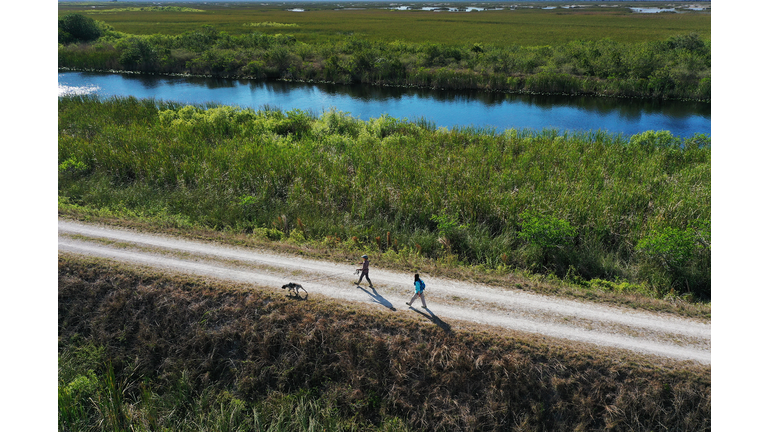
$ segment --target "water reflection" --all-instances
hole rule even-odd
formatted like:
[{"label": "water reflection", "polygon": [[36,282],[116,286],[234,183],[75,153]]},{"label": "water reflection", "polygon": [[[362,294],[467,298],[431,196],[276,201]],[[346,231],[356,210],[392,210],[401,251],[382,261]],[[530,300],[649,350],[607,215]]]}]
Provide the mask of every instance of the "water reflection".
[{"label": "water reflection", "polygon": [[679,136],[690,136],[696,133],[711,134],[711,104],[633,99],[589,97],[572,97],[552,95],[521,95],[476,91],[437,91],[415,88],[352,86],[325,84],[311,84],[191,77],[67,72],[59,74],[59,86],[73,93],[85,89],[101,96],[130,96],[194,104],[217,103],[257,109],[267,105],[285,110],[298,109],[317,113],[334,108],[365,120],[387,114],[393,117],[410,119],[425,118],[442,127],[466,126],[489,127],[499,130],[514,128],[518,129],[601,130],[618,133],[632,134],[648,130],[666,129]]},{"label": "water reflection", "polygon": [[234,88],[238,86],[237,81],[219,78],[214,78],[178,76],[163,76],[139,74],[117,74],[117,76],[123,77],[126,82],[131,82],[144,88],[149,90],[169,86],[185,86],[200,87],[211,90],[215,90],[225,88]]},{"label": "water reflection", "polygon": [[552,95],[522,95],[518,99],[525,101],[531,105],[538,106],[547,106],[566,107],[598,113],[604,115],[614,113],[627,120],[637,120],[645,114],[660,114],[666,117],[683,120],[692,115],[697,115],[709,119],[711,114],[711,104],[704,103],[671,101],[664,101],[645,99],[604,98],[583,96],[567,97]]}]

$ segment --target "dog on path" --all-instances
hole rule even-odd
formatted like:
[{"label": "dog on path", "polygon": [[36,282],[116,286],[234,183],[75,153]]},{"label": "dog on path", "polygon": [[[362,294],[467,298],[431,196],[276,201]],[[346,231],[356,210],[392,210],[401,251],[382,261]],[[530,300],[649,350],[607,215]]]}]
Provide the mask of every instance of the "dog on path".
[{"label": "dog on path", "polygon": [[299,291],[300,290],[304,291],[305,295],[304,299],[308,295],[307,291],[299,284],[291,282],[282,286],[282,289],[288,289],[288,296],[291,297],[295,296],[297,298],[301,298]]}]

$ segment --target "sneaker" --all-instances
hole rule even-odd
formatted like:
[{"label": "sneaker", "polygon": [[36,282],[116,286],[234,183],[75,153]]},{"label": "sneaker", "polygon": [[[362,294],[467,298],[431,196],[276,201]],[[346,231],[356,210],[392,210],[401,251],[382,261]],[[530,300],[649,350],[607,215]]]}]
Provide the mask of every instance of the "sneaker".
[{"label": "sneaker", "polygon": [[407,302],[406,301],[406,305],[411,306],[411,304]]},{"label": "sneaker", "polygon": [[428,307],[426,306],[422,306],[422,308],[426,309]]}]

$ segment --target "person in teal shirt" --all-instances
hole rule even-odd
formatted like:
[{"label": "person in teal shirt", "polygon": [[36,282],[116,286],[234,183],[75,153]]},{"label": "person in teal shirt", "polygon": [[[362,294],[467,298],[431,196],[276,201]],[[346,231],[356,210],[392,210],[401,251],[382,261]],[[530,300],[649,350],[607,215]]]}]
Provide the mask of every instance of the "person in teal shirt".
[{"label": "person in teal shirt", "polygon": [[422,304],[422,308],[427,308],[424,295],[425,284],[420,278],[419,274],[415,274],[414,286],[415,288],[415,293],[411,300],[406,303],[410,307],[416,299],[420,297]]}]

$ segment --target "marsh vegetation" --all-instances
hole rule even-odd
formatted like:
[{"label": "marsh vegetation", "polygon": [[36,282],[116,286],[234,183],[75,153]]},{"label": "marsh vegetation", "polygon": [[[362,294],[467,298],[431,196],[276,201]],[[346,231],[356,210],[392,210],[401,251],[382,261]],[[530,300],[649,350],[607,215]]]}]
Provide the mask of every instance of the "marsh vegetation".
[{"label": "marsh vegetation", "polygon": [[710,296],[710,138],[700,135],[682,140],[666,132],[650,131],[627,138],[600,132],[569,134],[509,130],[503,133],[480,129],[439,129],[427,121],[406,122],[385,116],[365,122],[335,111],[317,115],[296,110],[285,112],[267,107],[260,110],[180,105],[144,100],[71,96],[59,99],[59,196],[63,203],[170,221],[181,226],[214,228],[301,242],[329,241],[396,256],[412,254],[492,269],[520,269],[563,277],[588,286],[593,280],[626,281],[650,296],[665,296],[671,291],[706,299]]},{"label": "marsh vegetation", "polygon": [[[153,12],[121,12],[93,14],[102,33],[97,41],[60,38],[59,66],[78,69],[119,70],[261,79],[270,79],[452,89],[476,89],[511,92],[602,95],[670,99],[710,100],[711,56],[708,15],[686,14],[671,21],[662,16],[651,20],[600,11],[589,14],[566,12],[562,16],[539,10],[487,12],[486,19],[421,12],[395,12],[377,9],[358,11],[317,10],[303,15],[274,9],[255,8],[250,13],[244,8],[239,15],[225,8],[214,8],[203,13],[157,12],[152,17],[169,24],[150,34],[135,24],[139,16],[148,19]],[[556,35],[554,39],[549,29],[563,19]],[[74,14],[65,14],[60,20],[71,19]]]}]

